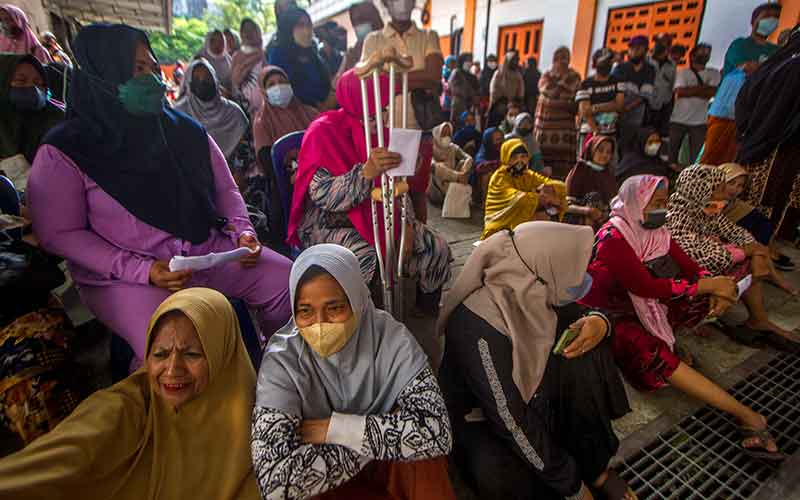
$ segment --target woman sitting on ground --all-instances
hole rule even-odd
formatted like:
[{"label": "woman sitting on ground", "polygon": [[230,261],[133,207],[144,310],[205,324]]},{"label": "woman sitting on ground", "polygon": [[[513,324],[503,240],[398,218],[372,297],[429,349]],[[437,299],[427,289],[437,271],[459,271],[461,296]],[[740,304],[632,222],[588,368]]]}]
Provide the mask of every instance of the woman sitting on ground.
[{"label": "woman sitting on ground", "polygon": [[467,154],[457,145],[452,142],[452,125],[448,122],[444,122],[433,129],[433,160],[431,181],[427,192],[429,202],[440,207],[443,203],[450,183],[455,182],[463,184],[468,184],[472,169],[473,162],[471,157]]},{"label": "woman sitting on ground", "polygon": [[[610,323],[601,313],[589,311],[574,303],[588,292],[592,281],[585,271],[592,252],[593,231],[589,227],[543,222],[527,222],[510,231],[500,231],[474,249],[448,296],[437,326],[438,333],[446,332],[445,354],[439,374],[454,432],[454,459],[467,483],[485,499],[593,499],[587,488],[593,488],[600,498],[634,500],[636,496],[608,465],[620,445],[610,423],[630,411],[625,391],[611,355]],[[570,328],[580,333],[561,354],[552,353],[563,333]]]},{"label": "woman sitting on ground", "polygon": [[[144,32],[125,25],[92,25],[82,29],[73,44],[79,69],[73,76],[71,107],[76,116],[51,131],[35,158],[28,187],[34,231],[43,249],[65,258],[82,300],[100,321],[128,342],[135,354],[131,368],[136,368],[144,361],[146,322],[160,303],[175,291],[188,286],[204,286],[242,300],[255,310],[263,333],[269,335],[283,325],[291,313],[287,289],[290,261],[259,244],[241,196],[224,157],[216,143],[198,123],[164,104],[164,85],[158,76],[158,66]],[[203,271],[171,271],[169,261],[176,256],[198,256],[229,251],[245,247],[253,252],[238,261],[231,261]],[[118,95],[108,91],[119,88]]]},{"label": "woman sitting on ground", "polygon": [[[369,283],[378,278],[370,192],[380,184],[380,174],[399,166],[401,160],[400,155],[376,146],[367,153],[364,132],[360,80],[353,69],[343,74],[337,85],[337,99],[342,109],[326,112],[313,122],[306,132],[298,160],[298,172],[293,195],[289,226],[289,242],[306,248],[319,243],[335,243],[349,248],[359,258],[364,279]],[[405,269],[408,275],[418,281],[417,294],[417,306],[425,313],[436,314],[442,287],[449,280],[451,253],[446,240],[415,219],[412,204],[408,202],[409,231],[407,241]],[[389,93],[388,76],[381,79],[381,102],[388,106]],[[374,117],[375,107],[373,94],[369,93],[369,114]],[[394,226],[399,236],[400,226],[399,217]],[[371,145],[377,145],[377,135],[373,135]],[[379,232],[382,241],[384,232],[381,224]],[[377,217],[382,221],[382,210]],[[388,128],[383,132],[388,138]]]},{"label": "woman sitting on ground", "polygon": [[592,225],[596,230],[608,219],[610,203],[617,194],[618,188],[617,181],[613,173],[611,163],[613,159],[615,142],[612,137],[601,135],[594,135],[585,145],[581,157],[566,177],[567,196],[570,204],[568,209],[566,218],[570,223]]},{"label": "woman sitting on ground", "polygon": [[681,360],[676,353],[674,327],[693,327],[707,316],[720,316],[737,298],[733,280],[725,276],[713,277],[686,254],[664,226],[669,184],[666,178],[646,175],[632,177],[625,181],[612,207],[612,217],[597,234],[594,257],[588,269],[593,279],[591,291],[580,303],[608,311],[614,321],[614,333],[611,342],[615,360],[628,381],[638,390],[651,391],[670,385],[732,415],[738,421],[745,439],[742,444],[746,452],[767,459],[781,458],[774,440],[769,434],[765,417],[742,405],[721,388]]},{"label": "woman sitting on ground", "polygon": [[733,276],[739,280],[752,273],[753,283],[742,297],[750,313],[750,318],[743,326],[732,329],[738,339],[749,343],[766,342],[791,349],[800,342],[800,334],[786,330],[771,321],[768,316],[763,295],[763,279],[776,276],[768,248],[758,243],[751,233],[728,220],[722,213],[726,203],[725,184],[725,173],[716,166],[696,165],[683,170],[678,179],[676,190],[670,197],[667,225],[672,237],[692,259],[715,276]]},{"label": "woman sitting on ground", "polygon": [[[480,240],[485,240],[493,234],[504,229],[512,230],[519,224],[537,219],[550,220],[550,217],[562,218],[567,206],[564,186],[563,182],[555,181],[535,172],[528,167],[530,158],[527,148],[520,139],[514,138],[503,143],[500,156],[500,166],[491,177],[485,204],[484,229]],[[547,185],[547,189],[542,188]]]},{"label": "woman sitting on ground", "polygon": [[458,127],[453,136],[453,142],[470,155],[474,155],[478,148],[482,137],[481,133],[477,130],[475,116],[474,112],[468,111],[463,111],[458,118]]},{"label": "woman sitting on ground", "polygon": [[523,112],[516,115],[513,126],[512,131],[505,136],[505,140],[517,138],[523,141],[529,152],[530,157],[530,161],[529,165],[533,170],[546,176],[550,176],[553,170],[544,167],[541,148],[534,138],[533,133],[533,127],[534,123],[533,118],[528,112]]},{"label": "woman sitting on ground", "polygon": [[294,263],[289,281],[294,313],[293,320],[272,338],[261,363],[252,428],[252,457],[263,498],[321,499],[388,498],[454,499],[447,472],[447,457],[453,444],[446,407],[428,359],[409,331],[387,313],[375,308],[363,279],[359,262],[351,251],[338,245],[322,244],[306,249]]},{"label": "woman sitting on ground", "polygon": [[[769,247],[771,252],[771,257],[776,268],[785,271],[793,271],[795,267],[794,263],[788,256],[780,254],[775,247],[773,239],[775,234],[775,229],[770,220],[748,203],[739,199],[746,189],[749,179],[749,174],[743,166],[735,163],[727,163],[719,166],[725,174],[726,185],[725,190],[727,204],[723,210],[723,214],[732,222],[750,232],[759,243]],[[786,285],[784,280],[780,286]]]},{"label": "woman sitting on ground", "polygon": [[475,168],[474,170],[475,174],[471,180],[472,184],[475,189],[474,194],[475,194],[480,206],[484,206],[489,181],[493,173],[499,166],[500,150],[504,139],[504,135],[500,129],[496,127],[492,127],[485,130],[482,135],[481,144],[474,161]]},{"label": "woman sitting on ground", "polygon": [[[174,108],[192,117],[200,123],[219,147],[229,165],[235,172],[242,169],[235,167],[242,161],[238,157],[252,157],[252,143],[248,118],[238,105],[222,96],[220,84],[213,66],[204,57],[191,62],[185,74],[186,92],[175,104]],[[238,150],[244,150],[241,154]]]},{"label": "woman sitting on ground", "polygon": [[224,500],[260,499],[252,465],[248,419],[253,407],[256,376],[242,340],[236,314],[227,299],[220,293],[209,289],[191,288],[173,294],[161,304],[145,326],[146,339],[142,346],[146,356],[145,367],[114,386],[96,392],[80,404],[74,412],[49,433],[39,438],[21,451],[0,460],[0,489],[6,497],[18,500],[84,498],[140,499],[145,498],[186,498],[199,491],[206,497]]},{"label": "woman sitting on ground", "polygon": [[48,88],[44,69],[41,63],[33,55],[0,54],[0,162],[16,156],[20,155],[16,162],[17,168],[3,172],[15,183],[16,188],[21,191],[25,190],[32,163],[44,135],[53,127],[64,119],[64,112],[49,100],[47,96]]},{"label": "woman sitting on ground", "polygon": [[628,177],[636,175],[652,175],[664,177],[668,177],[674,173],[668,163],[658,156],[662,145],[660,136],[654,128],[644,127],[637,131],[636,136],[631,149],[622,152],[622,158],[615,170],[615,175],[620,186]]}]

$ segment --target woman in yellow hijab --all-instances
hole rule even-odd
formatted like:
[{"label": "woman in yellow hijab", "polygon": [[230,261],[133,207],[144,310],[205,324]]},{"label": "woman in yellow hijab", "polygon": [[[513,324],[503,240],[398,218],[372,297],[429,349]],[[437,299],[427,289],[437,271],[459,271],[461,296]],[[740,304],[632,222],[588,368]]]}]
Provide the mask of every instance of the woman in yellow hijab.
[{"label": "woman in yellow hijab", "polygon": [[148,330],[145,366],[118,384],[92,395],[50,433],[41,437],[19,452],[0,460],[0,497],[18,500],[37,499],[138,499],[179,499],[193,496],[223,500],[260,499],[250,456],[250,421],[253,408],[256,376],[241,339],[237,317],[226,298],[215,290],[194,288],[177,292],[165,300],[153,315]]},{"label": "woman in yellow hijab", "polygon": [[566,187],[563,182],[550,179],[528,168],[529,152],[523,141],[514,137],[504,142],[501,148],[500,157],[501,166],[495,171],[490,180],[486,200],[484,222],[485,226],[481,239],[482,240],[503,229],[513,229],[521,223],[539,219],[561,221],[567,207],[566,198]]}]

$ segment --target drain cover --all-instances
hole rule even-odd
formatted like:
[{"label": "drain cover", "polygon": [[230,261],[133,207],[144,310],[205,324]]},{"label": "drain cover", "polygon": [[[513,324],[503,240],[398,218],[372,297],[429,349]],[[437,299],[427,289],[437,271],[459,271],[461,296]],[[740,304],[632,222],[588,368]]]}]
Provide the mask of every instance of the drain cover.
[{"label": "drain cover", "polygon": [[[681,421],[674,427],[660,434],[639,452],[624,460],[617,468],[619,473],[636,492],[639,499],[695,499],[700,500],[723,499],[727,500],[748,499],[776,472],[778,465],[756,460],[744,455],[739,444],[741,440],[734,421],[730,416],[713,408],[706,406]],[[791,456],[800,446],[800,357],[789,354],[782,354],[731,388],[731,392],[739,401],[766,416],[781,451]]]}]

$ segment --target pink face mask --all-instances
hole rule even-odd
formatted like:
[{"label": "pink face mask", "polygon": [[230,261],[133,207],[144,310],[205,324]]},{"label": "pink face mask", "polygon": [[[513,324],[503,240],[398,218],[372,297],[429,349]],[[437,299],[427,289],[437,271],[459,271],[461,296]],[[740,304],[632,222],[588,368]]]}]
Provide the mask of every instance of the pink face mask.
[{"label": "pink face mask", "polygon": [[709,201],[705,206],[703,210],[704,213],[709,216],[714,216],[720,214],[726,205],[726,201]]}]

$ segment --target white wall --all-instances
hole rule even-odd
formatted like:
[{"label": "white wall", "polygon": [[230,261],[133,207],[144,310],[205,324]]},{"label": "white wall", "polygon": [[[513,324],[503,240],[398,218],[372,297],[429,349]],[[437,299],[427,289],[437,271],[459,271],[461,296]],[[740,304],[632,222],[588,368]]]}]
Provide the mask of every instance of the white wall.
[{"label": "white wall", "polygon": [[[577,11],[578,0],[492,0],[488,38],[488,54],[497,54],[499,27],[543,20],[543,25],[540,68],[547,68],[551,66],[553,53],[560,46],[564,45],[568,47],[572,47]],[[477,0],[474,50],[475,58],[482,61],[484,50],[487,0]],[[463,11],[463,4],[460,10]]]},{"label": "white wall", "polygon": [[[450,24],[452,15],[456,16],[453,22],[453,31],[463,28],[465,15],[464,0],[432,0],[431,5],[431,29],[435,30],[441,37],[450,36]],[[462,51],[470,51],[472,48],[462,47]]]},{"label": "white wall", "polygon": [[[706,0],[698,41],[712,44],[712,54],[709,66],[720,69],[723,65],[725,50],[735,38],[749,35],[751,30],[750,25],[750,18],[753,9],[766,0]],[[605,40],[605,32],[608,13],[609,8],[624,7],[652,2],[652,0],[599,0],[593,40],[592,52],[602,47]]]}]

